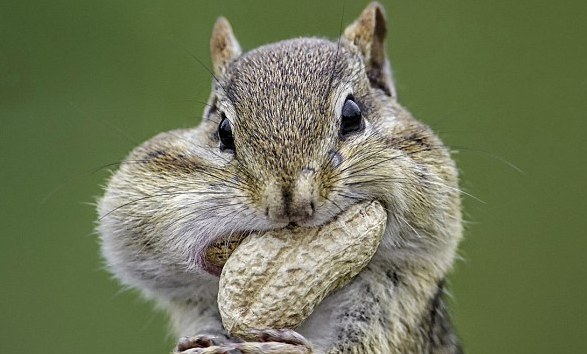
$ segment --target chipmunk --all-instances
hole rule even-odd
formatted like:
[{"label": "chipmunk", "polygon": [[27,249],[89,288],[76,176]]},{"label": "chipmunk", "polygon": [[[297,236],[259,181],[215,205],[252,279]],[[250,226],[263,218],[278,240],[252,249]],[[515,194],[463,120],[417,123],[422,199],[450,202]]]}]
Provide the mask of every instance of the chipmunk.
[{"label": "chipmunk", "polygon": [[[268,44],[243,54],[227,19],[219,18],[212,29],[211,50],[214,77],[209,101],[198,127],[161,133],[135,149],[113,174],[98,205],[101,248],[109,269],[126,285],[138,289],[169,313],[174,333],[182,338],[174,351],[185,353],[365,353],[462,353],[443,300],[445,278],[454,261],[457,246],[462,234],[460,193],[456,168],[448,150],[427,126],[417,121],[399,104],[384,44],[387,28],[383,7],[372,2],[336,41],[314,38],[294,39]],[[325,224],[353,204],[368,200],[379,200],[389,213],[382,243],[368,265],[349,284],[327,297],[299,328],[259,331],[258,340],[247,342],[229,336],[222,327],[216,301],[220,271],[206,262],[203,255],[210,244],[226,235],[299,226],[313,227]]]}]

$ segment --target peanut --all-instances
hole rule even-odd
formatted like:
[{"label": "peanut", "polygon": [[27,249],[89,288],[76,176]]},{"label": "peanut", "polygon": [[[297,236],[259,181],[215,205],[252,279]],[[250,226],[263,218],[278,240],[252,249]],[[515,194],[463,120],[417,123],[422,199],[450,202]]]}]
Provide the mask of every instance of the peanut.
[{"label": "peanut", "polygon": [[312,228],[298,227],[271,231],[260,234],[251,234],[233,251],[223,268],[220,278],[218,303],[223,324],[226,330],[233,335],[245,338],[248,331],[252,329],[271,329],[294,328],[300,325],[326,296],[346,284],[366,266],[378,248],[385,227],[387,216],[384,207],[378,202],[373,201],[356,204],[338,216],[331,222],[320,227]]}]

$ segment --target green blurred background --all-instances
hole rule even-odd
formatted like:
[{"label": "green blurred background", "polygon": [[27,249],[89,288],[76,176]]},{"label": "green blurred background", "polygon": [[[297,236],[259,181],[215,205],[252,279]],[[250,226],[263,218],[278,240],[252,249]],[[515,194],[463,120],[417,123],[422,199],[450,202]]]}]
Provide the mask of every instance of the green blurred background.
[{"label": "green blurred background", "polygon": [[[208,41],[213,21],[221,14],[229,18],[245,50],[264,43],[297,36],[318,35],[333,38],[338,36],[343,6],[340,1],[1,1],[0,12],[0,233],[0,352],[89,353],[167,353],[174,342],[166,333],[165,318],[131,291],[123,291],[102,268],[97,239],[93,232],[96,217],[93,204],[110,172],[102,166],[119,161],[138,143],[161,131],[194,125],[201,114],[211,81],[209,73],[189,55],[190,51],[209,64]],[[383,1],[391,22],[388,51],[392,58],[401,101],[420,119],[430,124],[455,151],[465,190],[484,202],[465,196],[466,239],[461,248],[462,259],[451,276],[452,307],[458,329],[468,353],[587,353],[586,175],[587,5],[584,1],[397,1]],[[358,15],[367,2],[346,0],[343,23],[347,25]]]}]

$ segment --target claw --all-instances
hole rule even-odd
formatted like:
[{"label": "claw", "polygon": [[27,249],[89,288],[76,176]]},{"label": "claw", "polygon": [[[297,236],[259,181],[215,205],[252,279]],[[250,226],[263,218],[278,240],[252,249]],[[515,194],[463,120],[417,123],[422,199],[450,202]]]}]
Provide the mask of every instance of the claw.
[{"label": "claw", "polygon": [[193,348],[202,348],[209,347],[214,345],[212,339],[208,336],[199,336],[195,337],[181,337],[176,347],[176,351],[182,352]]},{"label": "claw", "polygon": [[240,349],[236,348],[232,345],[227,346],[229,347],[221,346],[212,346],[204,348],[191,348],[185,351],[182,351],[181,354],[245,354]]},{"label": "claw", "polygon": [[248,332],[247,335],[261,342],[277,342],[295,345],[303,346],[310,349],[310,343],[300,334],[293,330],[289,329],[255,329]]},{"label": "claw", "polygon": [[311,350],[303,346],[295,345],[286,343],[274,342],[245,342],[237,345],[243,354],[311,354]]},{"label": "claw", "polygon": [[186,351],[190,349],[207,348],[218,346],[219,347],[227,343],[241,342],[237,339],[232,340],[223,334],[218,335],[208,334],[204,334],[191,337],[181,337],[175,349],[175,352],[182,352]]}]

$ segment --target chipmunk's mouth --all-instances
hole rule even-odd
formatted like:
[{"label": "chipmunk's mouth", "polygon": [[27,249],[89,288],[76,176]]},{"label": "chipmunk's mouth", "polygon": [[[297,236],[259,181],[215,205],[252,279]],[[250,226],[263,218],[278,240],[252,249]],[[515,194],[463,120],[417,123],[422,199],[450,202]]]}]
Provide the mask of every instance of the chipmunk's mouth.
[{"label": "chipmunk's mouth", "polygon": [[[219,237],[211,242],[203,248],[198,258],[198,262],[201,268],[212,275],[220,276],[224,265],[237,247],[248,237],[257,237],[270,230],[263,231],[245,231],[238,233],[232,233],[229,235]],[[291,223],[279,229],[294,229],[303,228],[310,229],[322,227],[335,221],[346,211],[342,211],[331,219],[318,225],[306,226],[308,225],[299,225],[295,223]]]},{"label": "chipmunk's mouth", "polygon": [[[248,237],[257,237],[270,230],[266,230],[264,231],[245,231],[238,233],[231,233],[230,235],[222,236],[213,241],[203,248],[203,250],[200,255],[198,262],[205,271],[216,276],[220,276],[224,265],[237,247]],[[301,228],[303,227],[292,223],[279,229],[286,229]]]}]

